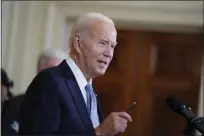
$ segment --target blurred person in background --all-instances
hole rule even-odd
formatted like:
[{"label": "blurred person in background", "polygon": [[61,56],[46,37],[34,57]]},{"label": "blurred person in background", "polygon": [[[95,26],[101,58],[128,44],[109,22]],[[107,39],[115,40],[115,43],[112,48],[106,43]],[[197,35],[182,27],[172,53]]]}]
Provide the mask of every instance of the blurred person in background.
[{"label": "blurred person in background", "polygon": [[11,92],[10,90],[14,85],[13,81],[10,79],[9,78],[6,72],[2,67],[1,70],[1,120],[2,126],[1,124],[2,135],[13,135],[17,134],[17,127],[19,126],[16,126],[16,115],[13,111],[11,107],[10,101],[14,96]]},{"label": "blurred person in background", "polygon": [[[17,134],[19,126],[19,121],[20,105],[24,98],[24,94],[20,94],[20,95],[14,97],[10,91],[9,92],[9,88],[13,86],[13,81],[9,80],[9,79],[5,71],[2,68],[1,76],[2,74],[2,83],[1,85],[2,95],[1,101],[2,99],[3,106],[5,110],[1,110],[3,111],[3,117],[2,115],[3,123],[2,121],[3,130],[2,132],[6,135]],[[56,66],[63,61],[63,60],[68,58],[68,56],[66,53],[59,49],[46,49],[39,55],[37,65],[37,73],[47,68]]]},{"label": "blurred person in background", "polygon": [[2,68],[1,69],[1,102],[2,104],[6,101],[12,98],[13,96],[13,95],[9,89],[12,87],[13,87],[13,81],[9,79],[7,74],[5,70]]},{"label": "blurred person in background", "polygon": [[63,60],[68,58],[68,55],[66,53],[59,49],[47,49],[45,50],[39,55],[37,65],[37,73],[38,73],[43,70],[47,68],[59,65]]},{"label": "blurred person in background", "polygon": [[113,135],[124,132],[128,123],[132,121],[131,116],[125,112],[117,112],[111,113],[108,117],[104,119],[98,102],[92,86],[92,79],[104,74],[112,59],[115,46],[117,45],[116,41],[117,33],[113,21],[102,14],[93,12],[94,13],[88,13],[78,18],[72,29],[70,37],[70,43],[69,43],[71,50],[69,59],[65,60],[56,67],[54,67],[44,70],[37,75],[27,89],[24,101],[22,102],[19,134],[28,134],[35,135],[33,134],[46,135]]}]

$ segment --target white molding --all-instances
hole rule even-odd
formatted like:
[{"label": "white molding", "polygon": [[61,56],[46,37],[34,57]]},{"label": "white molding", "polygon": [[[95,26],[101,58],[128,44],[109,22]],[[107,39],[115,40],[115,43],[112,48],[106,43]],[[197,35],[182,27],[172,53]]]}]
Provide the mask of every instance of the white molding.
[{"label": "white molding", "polygon": [[[2,39],[1,40],[2,35],[2,25],[0,20],[0,32],[1,30],[0,39],[0,43],[2,43],[2,40],[1,42]],[[0,53],[0,61],[2,65],[2,60],[1,56],[3,56],[2,53],[2,46],[1,44]],[[2,12],[1,7],[1,2],[0,5],[0,16],[2,20],[2,15],[1,10]],[[3,50],[4,52],[5,47]],[[0,120],[1,122],[1,117]],[[0,126],[1,128],[1,124]],[[2,69],[2,66],[1,67]]]},{"label": "white molding", "polygon": [[69,31],[68,27],[69,29],[68,24],[66,21],[64,21],[61,28],[60,33],[59,37],[60,35],[60,41],[59,48],[63,49],[61,50],[67,51],[68,47],[67,49],[68,43],[68,39]]},{"label": "white molding", "polygon": [[202,31],[203,25],[203,12],[202,1],[124,1],[68,1],[56,1],[56,7],[69,19],[75,19],[79,16],[85,13],[90,12],[100,12],[111,17],[115,21],[118,28],[147,29],[164,31],[187,32],[194,33]]},{"label": "white molding", "polygon": [[[2,51],[2,46],[1,44],[0,53],[0,61],[2,65],[2,57],[1,59],[2,54],[1,49]],[[1,15],[2,17],[1,10],[1,2],[0,5],[0,16],[2,19]],[[2,26],[1,28],[2,24],[1,26],[1,20],[0,22],[0,31],[2,32]],[[1,40],[2,34],[1,32],[0,37],[0,43],[2,43]],[[1,122],[1,117],[0,120]],[[1,128],[1,124],[0,126]]]},{"label": "white molding", "polygon": [[29,48],[30,48],[32,44],[30,44],[30,40],[31,42],[32,40],[30,33],[32,33],[31,29],[34,24],[32,23],[34,22],[33,17],[35,10],[35,4],[37,4],[33,1],[29,2],[31,3],[28,3],[29,10],[28,11],[27,19],[25,34],[24,49],[24,54],[21,54],[24,56],[22,60],[22,65],[23,63],[22,67],[21,82],[19,83],[20,85],[19,89],[20,88],[19,92],[21,92],[25,90],[24,87],[28,85],[25,85],[26,82],[27,84],[26,79],[27,73],[26,73],[28,66],[26,64],[27,59],[29,58],[28,56],[30,55]]},{"label": "white molding", "polygon": [[54,27],[54,24],[56,13],[55,5],[52,1],[49,5],[48,9],[47,20],[46,18],[45,33],[45,41],[44,46],[45,50],[47,48],[51,48],[52,46],[52,42],[54,30],[53,31]]},{"label": "white molding", "polygon": [[[7,55],[8,50],[7,50],[6,46],[8,42],[9,36],[9,34],[11,27],[9,27],[11,24],[11,10],[12,6],[11,1],[3,1],[2,4],[2,26],[1,31],[2,29],[2,36],[1,34],[2,40],[2,53],[1,51],[2,55],[2,58],[8,58],[6,57]],[[2,61],[3,66],[5,66],[6,60],[4,59]]]},{"label": "white molding", "polygon": [[97,8],[110,9],[114,10],[119,9],[122,11],[127,10],[133,10],[134,12],[139,11],[137,12],[142,12],[146,11],[151,12],[160,12],[179,13],[185,13],[202,14],[202,10],[203,6],[202,7],[203,1],[58,1],[55,3],[61,7],[83,7],[84,9],[89,8],[95,7]]},{"label": "white molding", "polygon": [[15,57],[14,58],[15,54],[16,44],[18,32],[18,27],[17,27],[19,23],[19,20],[18,15],[20,12],[20,5],[19,1],[14,1],[11,3],[13,7],[12,12],[12,16],[13,14],[12,18],[11,23],[12,21],[10,32],[10,38],[7,45],[8,47],[8,53],[6,57],[7,58],[9,58],[5,61],[7,61],[6,67],[8,75],[11,77],[12,74],[13,76],[13,70],[12,70],[14,66],[13,65],[13,61]]}]

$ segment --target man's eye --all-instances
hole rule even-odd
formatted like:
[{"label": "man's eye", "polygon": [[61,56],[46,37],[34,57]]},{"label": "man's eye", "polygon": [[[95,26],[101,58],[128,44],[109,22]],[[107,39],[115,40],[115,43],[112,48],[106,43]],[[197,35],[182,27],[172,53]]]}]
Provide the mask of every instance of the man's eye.
[{"label": "man's eye", "polygon": [[114,49],[116,47],[112,45],[111,48]]},{"label": "man's eye", "polygon": [[101,42],[102,46],[103,45],[107,44],[105,42]]}]

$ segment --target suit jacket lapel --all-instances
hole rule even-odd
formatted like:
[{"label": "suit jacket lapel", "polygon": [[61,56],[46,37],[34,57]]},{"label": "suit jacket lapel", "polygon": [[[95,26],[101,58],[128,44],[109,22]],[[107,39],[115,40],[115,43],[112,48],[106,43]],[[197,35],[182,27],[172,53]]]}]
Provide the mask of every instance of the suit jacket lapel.
[{"label": "suit jacket lapel", "polygon": [[81,117],[85,124],[89,126],[91,125],[92,127],[92,123],[88,112],[86,106],[84,99],[80,90],[77,83],[72,80],[68,80],[66,81],[72,96],[76,106]]},{"label": "suit jacket lapel", "polygon": [[98,101],[98,98],[96,96],[97,104],[97,109],[99,118],[100,124],[103,122],[104,118],[103,113],[101,109],[100,105]]},{"label": "suit jacket lapel", "polygon": [[92,126],[92,123],[88,112],[86,106],[85,102],[79,87],[75,78],[71,70],[65,60],[58,66],[62,72],[63,76],[65,76],[66,80],[66,82],[68,89],[70,92],[73,98],[75,104],[79,113],[81,118],[82,118],[83,121],[86,126]]}]

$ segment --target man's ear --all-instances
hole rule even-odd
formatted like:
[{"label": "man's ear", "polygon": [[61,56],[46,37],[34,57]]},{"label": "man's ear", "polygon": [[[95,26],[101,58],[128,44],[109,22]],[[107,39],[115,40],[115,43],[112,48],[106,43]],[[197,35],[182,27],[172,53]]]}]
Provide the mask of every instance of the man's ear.
[{"label": "man's ear", "polygon": [[74,44],[74,48],[77,53],[81,53],[81,44],[82,44],[80,39],[80,35],[78,34],[75,35]]}]

